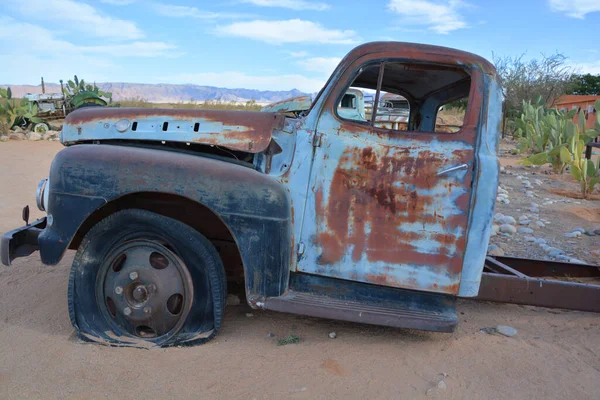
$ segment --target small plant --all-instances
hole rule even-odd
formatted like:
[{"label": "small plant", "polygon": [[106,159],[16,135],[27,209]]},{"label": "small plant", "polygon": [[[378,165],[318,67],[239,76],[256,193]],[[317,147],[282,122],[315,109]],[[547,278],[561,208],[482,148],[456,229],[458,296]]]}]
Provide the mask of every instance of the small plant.
[{"label": "small plant", "polygon": [[284,345],[300,343],[301,339],[297,336],[293,334],[290,334],[286,337],[282,338],[278,340],[278,346],[284,346]]},{"label": "small plant", "polygon": [[569,148],[570,154],[572,157],[570,164],[570,171],[572,176],[579,182],[582,195],[584,199],[594,190],[594,186],[600,181],[600,158],[599,158],[596,166],[593,161],[584,157],[585,143],[581,138],[579,132],[576,132],[571,141]]}]

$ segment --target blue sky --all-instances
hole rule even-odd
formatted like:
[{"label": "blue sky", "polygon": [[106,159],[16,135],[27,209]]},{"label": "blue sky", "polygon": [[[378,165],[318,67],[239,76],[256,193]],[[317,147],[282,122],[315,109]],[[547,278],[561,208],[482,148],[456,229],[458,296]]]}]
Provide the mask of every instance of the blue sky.
[{"label": "blue sky", "polygon": [[286,90],[294,88],[309,92],[317,91],[341,58],[356,45],[367,41],[390,40],[435,44],[470,51],[490,59],[492,54],[537,56],[558,51],[569,57],[569,62],[583,72],[600,73],[600,0],[314,0],[215,0],[211,1],[173,0],[0,0],[0,84],[38,84],[41,76],[49,83],[77,74],[90,82],[189,83],[232,88],[239,87],[266,90]]}]

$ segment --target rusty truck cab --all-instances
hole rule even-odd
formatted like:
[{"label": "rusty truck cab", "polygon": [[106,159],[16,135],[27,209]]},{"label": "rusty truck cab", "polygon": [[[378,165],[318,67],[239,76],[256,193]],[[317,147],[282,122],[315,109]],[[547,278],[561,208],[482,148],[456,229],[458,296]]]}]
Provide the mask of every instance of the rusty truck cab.
[{"label": "rusty truck cab", "polygon": [[[354,284],[376,291],[384,287],[424,293],[471,297],[477,294],[491,227],[498,177],[496,152],[500,120],[501,96],[499,81],[493,66],[482,58],[465,52],[433,46],[383,42],[362,45],[352,51],[343,59],[298,126],[296,133],[296,159],[282,162],[290,167],[283,173],[273,173],[290,190],[295,218],[294,233],[296,255],[293,259],[292,280],[309,281],[321,287],[336,287]],[[375,99],[364,117],[343,111],[348,105],[348,94],[358,90]],[[386,99],[405,99],[409,106],[408,117],[405,108],[395,115]],[[456,109],[463,107],[464,113],[458,116],[439,112],[450,104]],[[297,155],[311,153],[310,158]]]}]

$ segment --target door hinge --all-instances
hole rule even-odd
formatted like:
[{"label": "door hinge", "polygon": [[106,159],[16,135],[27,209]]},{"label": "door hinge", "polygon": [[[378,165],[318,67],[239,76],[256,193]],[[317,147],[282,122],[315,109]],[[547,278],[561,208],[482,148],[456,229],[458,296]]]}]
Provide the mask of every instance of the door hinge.
[{"label": "door hinge", "polygon": [[305,246],[303,242],[299,242],[297,246],[297,255],[299,256],[303,255],[305,250]]},{"label": "door hinge", "polygon": [[322,134],[318,133],[314,133],[316,134],[313,137],[313,147],[321,147],[322,141]]}]

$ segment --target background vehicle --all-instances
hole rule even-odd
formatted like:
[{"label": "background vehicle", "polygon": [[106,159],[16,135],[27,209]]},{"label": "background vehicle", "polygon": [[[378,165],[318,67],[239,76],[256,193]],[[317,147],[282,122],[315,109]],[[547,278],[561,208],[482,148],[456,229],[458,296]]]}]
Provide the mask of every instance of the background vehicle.
[{"label": "background vehicle", "polygon": [[[203,342],[214,336],[221,326],[227,290],[241,284],[251,307],[375,324],[448,332],[457,326],[454,298],[477,296],[485,259],[498,181],[497,149],[501,102],[500,85],[493,66],[479,56],[441,47],[388,42],[363,44],[346,55],[316,99],[294,99],[267,107],[261,112],[103,108],[84,108],[68,115],[60,139],[66,147],[55,157],[48,180],[43,180],[38,189],[38,205],[48,216],[2,236],[2,263],[38,250],[44,264],[57,264],[67,248],[77,249],[69,284],[69,311],[73,325],[82,338],[122,345],[149,343],[162,346]],[[436,122],[438,110],[446,103],[465,98],[469,101],[463,123],[456,132],[444,132]],[[403,97],[409,105],[408,117],[402,128],[379,118],[384,92]],[[372,109],[364,112],[359,97],[366,91],[375,92]]]},{"label": "background vehicle", "polygon": [[105,106],[109,103],[101,97],[106,95],[110,100],[111,94],[109,93],[101,92],[96,85],[86,85],[84,81],[79,81],[76,75],[74,81],[69,81],[66,88],[63,87],[63,80],[60,81],[62,93],[45,93],[45,85],[42,77],[42,93],[38,94],[26,93],[23,98],[29,100],[29,111],[33,118],[21,118],[15,124],[24,129],[31,128],[31,130],[38,132],[44,132],[50,129],[50,121],[54,120],[63,119],[71,112],[81,107],[98,106]]}]

